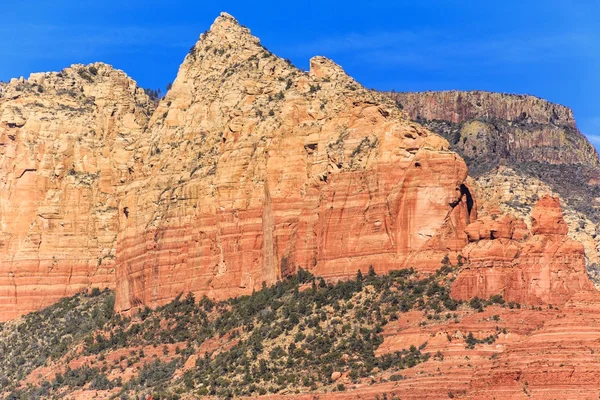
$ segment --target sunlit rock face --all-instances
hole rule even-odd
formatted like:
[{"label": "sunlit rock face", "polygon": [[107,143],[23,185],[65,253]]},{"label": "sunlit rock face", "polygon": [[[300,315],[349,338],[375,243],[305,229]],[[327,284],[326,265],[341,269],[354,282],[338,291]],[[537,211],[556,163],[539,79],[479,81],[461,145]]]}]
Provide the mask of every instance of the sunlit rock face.
[{"label": "sunlit rock face", "polygon": [[578,129],[571,109],[533,96],[474,91],[430,91],[418,93],[388,93],[411,118],[448,140],[452,149],[464,158],[468,166],[470,176],[476,179],[477,185],[470,186],[482,209],[489,203],[524,219],[530,226],[530,213],[533,206],[540,197],[549,193],[560,198],[570,237],[584,244],[587,270],[596,286],[600,288],[600,162],[596,149]]},{"label": "sunlit rock face", "polygon": [[58,73],[33,74],[27,79],[13,79],[10,83],[0,86],[0,320],[6,320],[45,306],[90,286],[115,287],[114,259],[118,226],[117,191],[135,176],[133,157],[136,142],[146,126],[154,106],[142,90],[122,72],[104,64],[98,63],[87,66],[75,65]]},{"label": "sunlit rock face", "polygon": [[569,300],[573,294],[585,291],[595,291],[587,275],[585,267],[584,246],[567,236],[568,228],[562,216],[558,198],[543,196],[532,210],[532,228],[529,234],[524,221],[494,211],[469,225],[466,231],[471,242],[462,250],[467,263],[452,286],[452,295],[457,298],[466,300],[476,297],[486,299],[494,295],[501,295],[508,301],[530,304],[563,304]]},{"label": "sunlit rock face", "polygon": [[320,56],[312,59],[307,73],[268,52],[250,32],[229,15],[223,13],[200,39],[183,63],[171,90],[158,106],[140,146],[135,169],[143,171],[144,177],[130,184],[120,204],[120,230],[117,247],[117,310],[129,310],[142,304],[152,306],[164,303],[183,291],[220,298],[244,294],[294,272],[300,267],[327,278],[344,278],[371,267],[380,272],[409,266],[428,271],[438,268],[446,253],[453,259],[467,241],[464,229],[477,208],[465,183],[467,169],[462,159],[448,149],[447,141],[412,122],[388,97],[365,90],[336,64]]}]

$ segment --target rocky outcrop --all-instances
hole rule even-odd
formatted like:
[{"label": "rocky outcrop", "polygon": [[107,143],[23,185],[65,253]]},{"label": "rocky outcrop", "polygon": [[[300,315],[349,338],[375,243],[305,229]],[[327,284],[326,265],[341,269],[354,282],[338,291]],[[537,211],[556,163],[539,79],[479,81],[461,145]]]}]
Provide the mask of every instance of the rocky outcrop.
[{"label": "rocky outcrop", "polygon": [[[472,165],[487,158],[499,165],[471,180],[464,162],[445,139],[409,119],[389,97],[365,90],[329,59],[314,57],[307,73],[274,56],[230,16],[223,13],[188,54],[170,92],[156,107],[126,74],[103,64],[77,65],[58,73],[36,74],[0,86],[0,321],[44,306],[90,286],[116,288],[117,311],[164,304],[185,291],[220,299],[245,294],[296,272],[299,267],[335,281],[372,268],[378,273],[414,266],[419,281],[431,284],[411,311],[362,297],[363,303],[337,301],[321,308],[322,329],[306,325],[310,312],[288,332],[290,340],[305,329],[349,332],[346,323],[325,313],[338,307],[359,312],[384,331],[375,331],[384,341],[369,360],[401,351],[409,369],[362,369],[363,365],[345,354],[339,358],[347,364],[327,375],[325,393],[306,385],[296,396],[283,384],[272,397],[371,398],[396,395],[402,398],[598,398],[600,300],[584,270],[599,259],[595,217],[572,206],[575,196],[594,209],[597,155],[579,142],[571,111],[531,97],[480,93],[407,96],[403,106],[415,119],[417,110],[427,109],[423,122],[451,139]],[[195,368],[197,357],[242,343],[255,332],[237,328],[200,346],[188,329],[179,330],[179,315],[188,320],[230,311],[223,304],[195,313],[172,313],[173,320],[115,317],[104,330],[82,334],[72,353],[44,364],[26,376],[20,359],[33,356],[15,351],[14,373],[21,386],[56,379],[56,372],[83,367],[94,373],[109,365],[107,380],[129,379],[146,371],[146,363],[180,361],[183,366],[165,383],[188,391],[184,371]],[[447,257],[462,270],[444,270],[444,280],[452,282],[452,297],[467,300],[502,295],[505,301],[480,310],[461,304],[431,301],[444,283],[427,277]],[[118,396],[120,390],[99,380],[59,394],[77,398]],[[0,325],[8,333],[5,348],[18,342],[24,321]],[[584,180],[591,190],[569,198],[555,186],[578,186]],[[63,335],[72,336],[72,303],[66,303]],[[431,355],[416,363],[405,350],[413,347]],[[382,292],[388,299],[397,300],[407,294],[399,287]],[[537,160],[539,169],[527,169],[517,162],[526,157]],[[283,344],[278,336],[264,349],[267,354]],[[91,338],[99,354],[88,354],[83,347]],[[112,339],[132,338],[124,348]],[[365,296],[379,289],[365,283]],[[294,310],[279,298],[280,310]],[[408,283],[398,274],[387,278]],[[559,203],[568,204],[564,218]]]},{"label": "rocky outcrop", "polygon": [[[447,141],[408,119],[387,96],[365,90],[338,66],[323,57],[314,57],[306,73],[268,52],[250,32],[224,13],[188,54],[172,88],[149,119],[155,106],[130,78],[104,64],[76,65],[57,74],[34,74],[28,79],[19,78],[1,86],[0,111],[4,192],[1,196],[0,267],[1,318],[6,319],[37,308],[90,285],[117,287],[117,310],[126,311],[142,305],[157,306],[184,292],[221,298],[244,294],[289,275],[301,267],[326,278],[339,279],[373,267],[378,273],[410,266],[425,272],[436,270],[446,255],[454,262],[462,251],[469,262],[454,291],[460,299],[502,293],[518,302],[565,302],[573,288],[588,290],[578,271],[583,258],[580,246],[566,237],[568,224],[573,237],[573,221],[564,222],[553,205],[525,222],[491,209],[478,221],[474,191],[487,193],[469,179],[464,161],[450,150]],[[406,95],[420,107],[405,107],[410,113],[427,106],[427,118],[447,118],[452,124],[502,119],[511,126],[550,124],[557,129],[576,129],[570,110],[526,96],[504,96],[477,92],[464,97],[446,94],[434,101]],[[566,272],[566,283],[555,283],[554,278]],[[451,116],[443,110],[458,102]]]},{"label": "rocky outcrop", "polygon": [[504,213],[511,214],[525,221],[528,227],[532,227],[531,212],[538,200],[546,194],[550,193],[555,197],[559,198],[564,212],[564,220],[568,228],[568,236],[572,239],[583,244],[585,251],[586,266],[589,276],[597,286],[600,281],[600,272],[597,266],[600,265],[600,233],[598,229],[598,225],[585,214],[577,210],[550,186],[538,178],[523,173],[508,167],[501,166],[473,180],[470,186],[474,195],[478,200],[479,208],[485,214],[496,208],[500,208]]},{"label": "rocky outcrop", "polygon": [[476,297],[486,299],[494,295],[501,295],[508,301],[530,304],[563,304],[569,300],[574,293],[594,290],[585,270],[584,247],[567,236],[568,228],[562,216],[558,199],[546,195],[538,201],[532,212],[532,226],[530,236],[526,232],[526,226],[523,221],[494,211],[469,225],[466,231],[471,242],[464,248],[463,253],[466,260],[465,266],[453,284],[452,294],[455,298],[467,300]]},{"label": "rocky outcrop", "polygon": [[0,220],[0,322],[53,303],[62,297],[71,295],[89,286],[115,287],[114,262],[118,223],[117,194],[119,187],[131,181],[135,175],[133,157],[135,143],[146,125],[153,106],[142,90],[122,72],[104,64],[98,63],[87,66],[75,65],[58,73],[33,74],[27,79],[14,79],[0,88]]},{"label": "rocky outcrop", "polygon": [[549,102],[533,96],[508,94],[480,91],[429,91],[427,92],[407,92],[389,93],[413,119],[434,120],[442,120],[451,122],[456,124],[476,119],[482,119],[487,120],[500,119],[508,121],[519,121],[526,120],[531,123],[544,124],[552,124],[558,126],[576,129],[576,125],[572,110],[567,107]]},{"label": "rocky outcrop", "polygon": [[372,266],[378,272],[405,267],[434,270],[447,253],[453,258],[466,243],[465,227],[477,208],[465,183],[467,172],[463,159],[448,150],[448,141],[411,122],[389,97],[365,90],[338,66],[323,57],[313,57],[307,74],[265,50],[256,38],[229,15],[223,13],[195,45],[183,63],[171,90],[158,106],[140,148],[138,165],[145,177],[129,185],[120,204],[120,230],[117,249],[117,310],[128,310],[142,304],[153,306],[164,303],[183,291],[222,298],[251,292],[265,283],[270,284],[302,267],[327,278],[349,277]]},{"label": "rocky outcrop", "polygon": [[504,94],[478,91],[467,92],[453,91],[409,93],[389,93],[412,118],[423,123],[435,132],[444,136],[450,141],[454,149],[480,166],[468,165],[475,172],[484,171],[498,164],[509,165],[516,162],[539,162],[553,164],[582,164],[596,167],[600,166],[597,151],[577,129],[572,111],[568,108],[533,96]]},{"label": "rocky outcrop", "polygon": [[596,372],[599,360],[596,354],[598,341],[600,337],[600,326],[598,319],[598,313],[600,309],[600,300],[598,293],[587,292],[577,294],[568,302],[554,318],[549,318],[542,327],[526,337],[507,345],[504,351],[488,364],[477,370],[473,377],[468,389],[471,398],[491,399],[500,396],[504,398],[522,398],[524,395],[531,398],[564,398],[585,399],[598,397],[600,383]]},{"label": "rocky outcrop", "polygon": [[522,218],[530,225],[529,214],[534,203],[546,192],[560,197],[569,231],[569,236],[584,244],[588,271],[596,284],[600,284],[600,240],[598,211],[600,207],[600,164],[596,150],[578,130],[571,109],[532,96],[514,95],[475,91],[471,92],[447,91],[441,92],[407,93],[389,93],[413,119],[448,139],[453,149],[463,156],[469,168],[469,174],[476,178],[477,185],[471,186],[484,209],[486,201]]},{"label": "rocky outcrop", "polygon": [[568,227],[563,218],[559,200],[556,197],[545,196],[538,201],[531,214],[531,230],[533,235],[566,235],[568,232]]}]

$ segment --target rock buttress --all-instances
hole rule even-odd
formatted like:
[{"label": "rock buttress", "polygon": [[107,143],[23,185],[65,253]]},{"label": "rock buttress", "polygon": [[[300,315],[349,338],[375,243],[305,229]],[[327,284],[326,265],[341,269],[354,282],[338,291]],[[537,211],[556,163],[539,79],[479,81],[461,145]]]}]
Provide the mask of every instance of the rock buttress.
[{"label": "rock buttress", "polygon": [[567,237],[568,227],[563,219],[558,198],[543,196],[532,210],[532,234],[527,233],[527,227],[523,221],[503,214],[498,211],[491,211],[489,215],[478,220],[468,226],[467,233],[471,242],[462,250],[466,260],[466,265],[457,278],[452,287],[452,296],[458,299],[468,300],[474,297],[486,299],[494,295],[502,295],[505,300],[529,304],[565,304],[575,293],[595,290],[586,273],[584,251],[583,245]]},{"label": "rock buttress", "polygon": [[88,66],[75,65],[58,73],[32,74],[29,79],[14,79],[0,89],[0,322],[43,307],[91,286],[114,287],[115,278],[114,269],[116,238],[118,229],[117,194],[119,188],[135,176],[131,159],[136,141],[146,125],[153,107],[143,90],[122,72],[97,62]]}]

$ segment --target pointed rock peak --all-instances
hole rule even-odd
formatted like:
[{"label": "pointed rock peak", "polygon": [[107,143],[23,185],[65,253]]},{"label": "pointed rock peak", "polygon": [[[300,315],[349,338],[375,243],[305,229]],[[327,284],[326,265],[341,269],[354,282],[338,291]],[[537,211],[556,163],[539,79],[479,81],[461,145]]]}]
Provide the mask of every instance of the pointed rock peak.
[{"label": "pointed rock peak", "polygon": [[531,214],[532,226],[532,232],[534,235],[541,234],[547,234],[566,235],[568,232],[568,227],[564,221],[559,199],[550,195],[546,195],[540,199],[534,207]]},{"label": "pointed rock peak", "polygon": [[189,55],[189,61],[194,61],[215,56],[232,56],[231,51],[250,51],[257,53],[264,50],[258,38],[252,35],[249,29],[240,24],[234,17],[227,13],[223,12],[215,20],[208,31],[202,34],[197,42],[192,48]]},{"label": "pointed rock peak", "polygon": [[215,23],[220,20],[229,20],[229,21],[239,25],[239,22],[230,14],[226,12],[221,12],[219,16],[215,21]]},{"label": "pointed rock peak", "polygon": [[249,32],[247,28],[242,27],[236,19],[231,15],[223,11],[215,20],[211,26],[209,32],[216,32],[220,30],[235,29],[243,29]]}]

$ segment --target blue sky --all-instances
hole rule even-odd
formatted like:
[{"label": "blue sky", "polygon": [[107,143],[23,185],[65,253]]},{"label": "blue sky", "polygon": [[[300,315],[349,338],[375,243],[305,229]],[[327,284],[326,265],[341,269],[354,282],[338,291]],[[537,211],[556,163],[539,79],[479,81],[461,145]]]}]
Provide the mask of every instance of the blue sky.
[{"label": "blue sky", "polygon": [[384,90],[409,91],[454,89],[467,90],[475,89],[515,93],[531,94],[572,107],[581,130],[600,148],[600,4],[597,0],[515,0],[495,1],[479,0],[345,1],[279,1],[275,2],[171,0],[167,1],[135,0],[106,1],[70,0],[6,0],[3,5],[2,20],[0,27],[0,81],[34,72],[59,70],[73,63],[106,62],[125,71],[143,87],[159,88],[173,80],[185,54],[221,11],[227,11],[252,30],[270,50],[304,68],[312,55],[323,55],[331,58],[367,87]]}]

